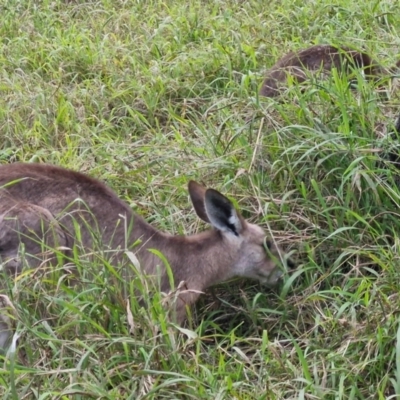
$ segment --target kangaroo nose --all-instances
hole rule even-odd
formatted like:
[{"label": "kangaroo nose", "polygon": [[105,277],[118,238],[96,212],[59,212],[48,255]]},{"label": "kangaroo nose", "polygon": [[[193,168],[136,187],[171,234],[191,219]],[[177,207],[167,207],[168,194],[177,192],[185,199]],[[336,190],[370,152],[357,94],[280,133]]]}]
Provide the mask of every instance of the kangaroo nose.
[{"label": "kangaroo nose", "polygon": [[288,258],[286,261],[287,268],[290,270],[293,270],[297,268],[297,266],[293,261],[292,259]]},{"label": "kangaroo nose", "polygon": [[[286,269],[278,265],[270,274],[266,283],[269,286],[273,286],[277,284],[279,280],[283,277],[285,270]],[[292,270],[296,269],[296,264],[289,258],[284,261],[285,265],[286,263],[287,270]]]}]

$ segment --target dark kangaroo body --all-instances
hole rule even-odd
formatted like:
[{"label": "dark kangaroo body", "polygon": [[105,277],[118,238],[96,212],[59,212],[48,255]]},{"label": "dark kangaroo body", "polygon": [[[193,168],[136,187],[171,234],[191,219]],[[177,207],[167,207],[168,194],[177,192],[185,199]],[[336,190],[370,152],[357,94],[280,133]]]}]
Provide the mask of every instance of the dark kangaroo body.
[{"label": "dark kangaroo body", "polygon": [[[77,242],[77,226],[79,227],[80,245],[89,253],[98,249],[110,250],[110,258],[115,261],[121,261],[127,248],[134,252],[141,265],[141,270],[147,275],[155,275],[161,266],[161,290],[166,291],[170,289],[169,281],[161,260],[148,250],[157,249],[166,257],[171,267],[176,285],[183,281],[188,290],[180,296],[174,309],[177,322],[182,322],[186,315],[186,306],[194,303],[202,291],[215,284],[239,276],[257,279],[264,283],[275,283],[281,275],[279,264],[284,254],[273,243],[268,241],[268,252],[265,247],[265,233],[260,227],[245,221],[225,196],[212,189],[207,189],[192,180],[189,184],[189,193],[196,212],[199,217],[212,225],[214,229],[190,236],[174,236],[158,231],[130,209],[111,189],[101,182],[86,175],[50,165],[17,163],[0,166],[0,259],[3,269],[12,274],[20,274],[23,264],[20,254],[21,244],[25,249],[26,261],[32,269],[38,267],[49,257],[49,252],[43,251],[43,243],[67,254]],[[0,347],[4,344],[7,338],[0,333]],[[0,329],[7,327],[0,317]],[[133,246],[139,239],[141,244]]]},{"label": "dark kangaroo body", "polygon": [[298,83],[306,81],[311,73],[323,72],[328,73],[335,67],[338,71],[349,73],[353,69],[362,69],[367,78],[372,78],[376,77],[383,72],[382,68],[366,53],[361,52],[344,47],[336,47],[329,45],[316,45],[297,52],[291,52],[282,57],[267,73],[260,91],[260,95],[268,97],[274,97],[280,95],[286,87],[288,74],[293,76]]}]

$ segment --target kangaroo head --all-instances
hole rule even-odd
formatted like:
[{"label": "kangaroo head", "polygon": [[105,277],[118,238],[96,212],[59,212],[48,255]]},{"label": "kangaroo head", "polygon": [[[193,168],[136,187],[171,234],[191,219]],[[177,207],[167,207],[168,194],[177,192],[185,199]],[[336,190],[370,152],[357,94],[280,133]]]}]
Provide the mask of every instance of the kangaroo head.
[{"label": "kangaroo head", "polygon": [[[215,255],[221,260],[220,262],[227,270],[223,271],[225,280],[237,276],[256,279],[263,283],[272,285],[276,283],[283,274],[282,261],[284,254],[271,240],[267,239],[264,230],[260,227],[245,220],[236,210],[230,200],[214,189],[208,189],[191,180],[189,186],[190,196],[197,215],[204,221],[211,224],[222,236],[222,245]],[[230,265],[224,265],[224,260],[228,260]],[[288,264],[292,267],[292,263],[288,259]]]}]

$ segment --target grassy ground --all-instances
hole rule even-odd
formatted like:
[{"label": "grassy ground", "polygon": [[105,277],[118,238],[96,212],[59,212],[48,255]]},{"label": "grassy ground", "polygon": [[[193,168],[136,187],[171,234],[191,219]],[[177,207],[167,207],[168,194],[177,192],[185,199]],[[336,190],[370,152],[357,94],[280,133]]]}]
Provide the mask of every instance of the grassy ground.
[{"label": "grassy ground", "polygon": [[[285,52],[317,43],[345,44],[365,49],[386,68],[395,64],[399,57],[400,7],[395,1],[314,0],[230,1],[157,1],[3,0],[0,5],[0,162],[25,161],[53,163],[83,171],[104,180],[151,223],[172,233],[190,233],[202,229],[189,205],[186,186],[189,179],[198,179],[234,197],[247,217],[260,223],[290,251],[300,266],[278,289],[271,291],[252,282],[237,282],[219,287],[204,296],[185,330],[166,325],[159,295],[148,299],[149,307],[141,309],[133,297],[127,308],[122,289],[109,284],[109,272],[103,265],[82,265],[82,280],[89,269],[100,271],[79,292],[67,287],[62,271],[49,278],[28,274],[8,284],[7,294],[16,308],[14,325],[21,340],[0,362],[0,398],[5,399],[391,399],[400,398],[400,264],[398,235],[400,194],[394,169],[378,160],[392,144],[386,135],[399,111],[399,96],[394,88],[386,101],[380,98],[372,86],[359,81],[359,95],[347,90],[345,79],[334,78],[301,94],[291,92],[288,103],[258,98],[257,93],[264,72]],[[121,300],[111,304],[111,295]]]}]

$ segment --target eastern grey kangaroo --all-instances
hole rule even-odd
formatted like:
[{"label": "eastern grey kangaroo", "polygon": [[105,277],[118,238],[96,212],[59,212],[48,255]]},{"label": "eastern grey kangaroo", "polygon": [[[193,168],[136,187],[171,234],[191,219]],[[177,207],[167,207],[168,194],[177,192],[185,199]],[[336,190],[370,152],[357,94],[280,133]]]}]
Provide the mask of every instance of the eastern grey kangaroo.
[{"label": "eastern grey kangaroo", "polygon": [[[80,245],[88,252],[95,251],[93,230],[104,249],[112,251],[113,263],[122,260],[127,249],[134,252],[140,264],[141,271],[146,275],[154,275],[161,270],[160,289],[165,292],[171,288],[164,264],[150,249],[157,249],[165,256],[170,265],[176,286],[181,282],[185,282],[185,290],[180,293],[173,310],[174,320],[180,324],[186,318],[186,307],[194,303],[202,292],[209,287],[235,277],[244,277],[256,279],[264,283],[274,284],[280,278],[285,255],[272,240],[267,240],[263,228],[246,221],[236,210],[230,200],[214,189],[208,189],[191,180],[188,187],[191,200],[198,217],[211,225],[213,229],[189,236],[174,236],[159,231],[134,212],[108,187],[100,181],[83,174],[52,165],[19,163],[0,166],[0,259],[3,270],[13,275],[19,274],[25,264],[32,268],[39,267],[51,257],[51,251],[43,251],[43,245],[67,253],[76,244],[76,230],[79,226]],[[0,347],[4,347],[11,334],[5,318],[0,316]],[[26,256],[21,259],[20,252],[22,245]],[[140,244],[133,246],[139,240]]]},{"label": "eastern grey kangaroo", "polygon": [[268,97],[275,97],[281,94],[287,85],[287,75],[293,76],[298,83],[304,82],[310,74],[320,72],[329,73],[334,67],[339,71],[350,73],[353,68],[362,69],[367,79],[376,78],[385,71],[367,54],[344,47],[337,47],[329,45],[316,45],[297,52],[290,52],[277,61],[268,71],[260,90],[260,95]]}]

